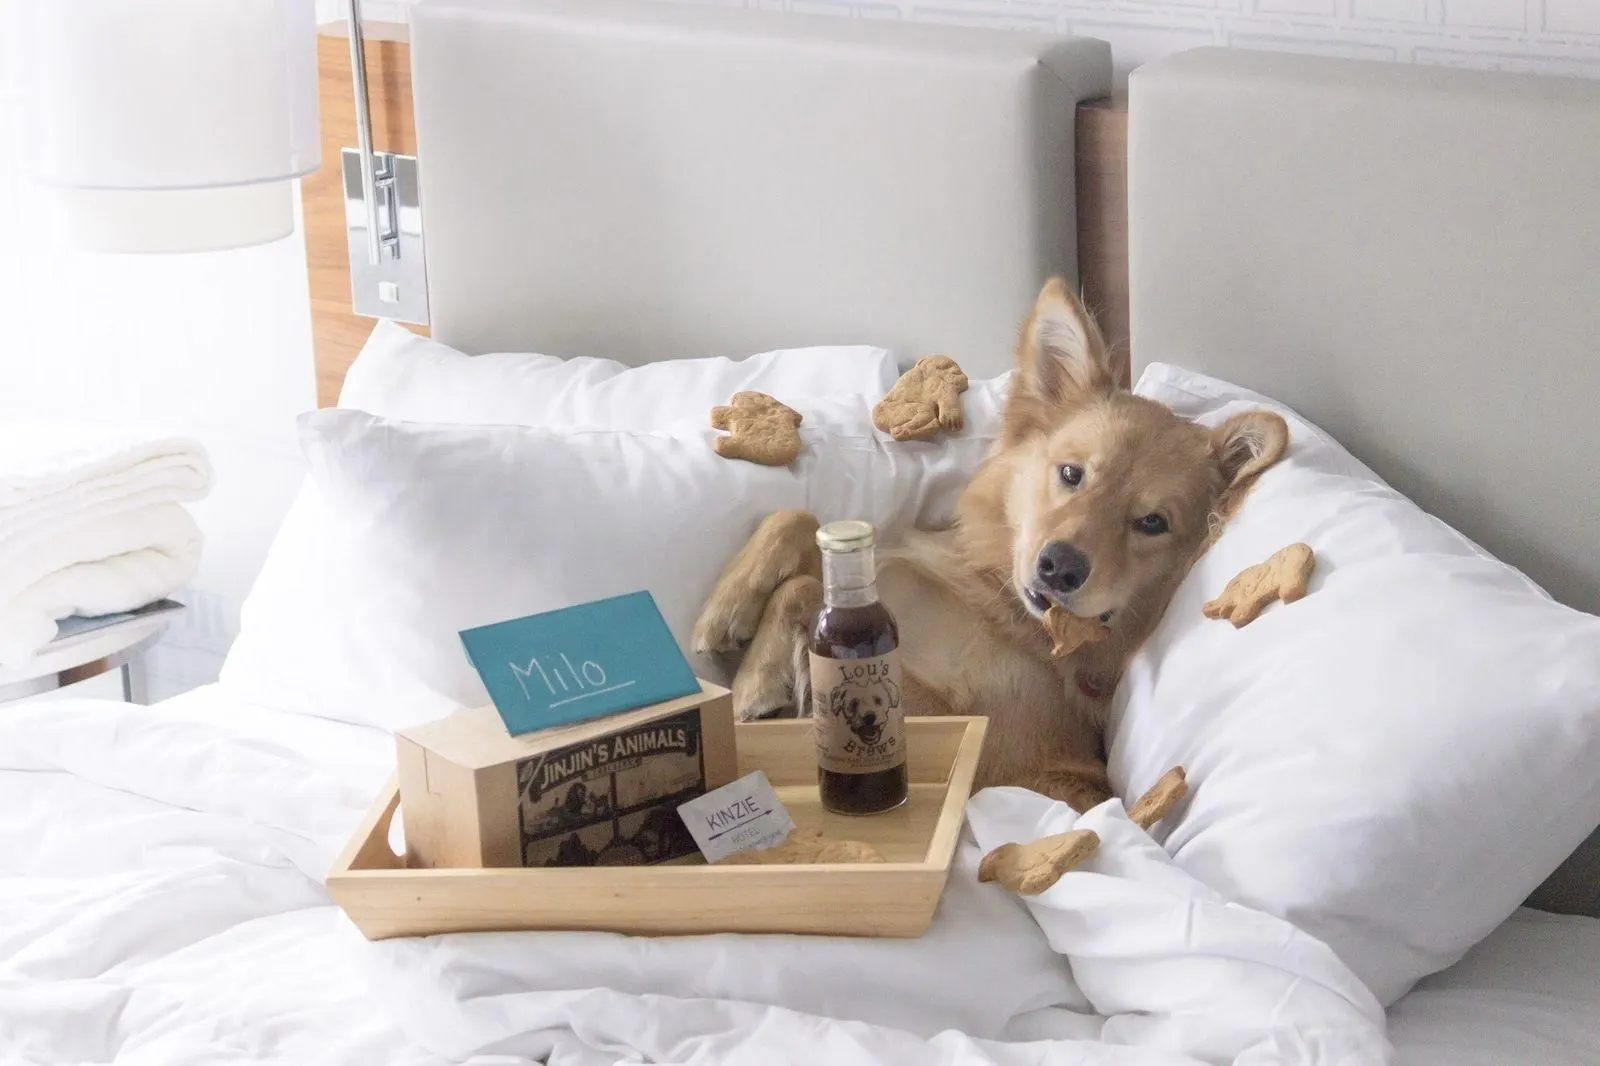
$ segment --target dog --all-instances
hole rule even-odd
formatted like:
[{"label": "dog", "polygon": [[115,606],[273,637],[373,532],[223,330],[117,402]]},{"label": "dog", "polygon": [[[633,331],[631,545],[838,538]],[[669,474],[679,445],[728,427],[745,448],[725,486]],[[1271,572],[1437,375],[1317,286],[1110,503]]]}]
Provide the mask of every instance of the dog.
[{"label": "dog", "polygon": [[[1029,788],[1083,812],[1111,797],[1104,738],[1111,695],[1127,660],[1152,631],[1180,583],[1255,481],[1287,451],[1288,429],[1282,417],[1266,411],[1241,413],[1216,428],[1203,427],[1129,391],[1091,315],[1060,278],[1045,283],[1019,332],[1000,438],[963,491],[949,529],[911,531],[898,543],[881,542],[877,552],[879,596],[898,622],[905,715],[986,715],[990,724],[974,787],[1008,785]],[[816,517],[801,510],[770,514],[721,572],[691,635],[696,652],[738,659],[731,691],[740,720],[810,713],[809,631],[823,603]],[[1104,626],[1101,638],[1057,659],[1042,622],[1052,605]]]},{"label": "dog", "polygon": [[891,711],[900,707],[900,690],[888,677],[855,680],[833,689],[829,710],[833,715],[842,717],[849,729],[862,743],[870,746],[878,743],[889,721]]}]

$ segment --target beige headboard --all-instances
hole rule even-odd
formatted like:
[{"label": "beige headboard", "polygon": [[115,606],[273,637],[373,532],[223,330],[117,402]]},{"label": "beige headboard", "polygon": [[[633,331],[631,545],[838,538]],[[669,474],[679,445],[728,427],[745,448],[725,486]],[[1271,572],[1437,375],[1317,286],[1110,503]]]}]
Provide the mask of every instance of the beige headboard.
[{"label": "beige headboard", "polygon": [[[1110,95],[1110,51],[1102,42],[1045,35],[666,5],[552,0],[446,0],[416,5],[409,25],[368,24],[366,51],[377,148],[418,155],[418,118],[434,324],[439,338],[474,351],[493,346],[657,358],[686,351],[755,350],[849,333],[870,333],[881,343],[952,350],[979,373],[985,360],[1003,358],[1044,271],[1075,275],[1110,340],[1126,340],[1125,107]],[[351,312],[343,197],[336,166],[326,166],[303,185],[319,402],[330,405],[373,321]],[[346,26],[324,25],[319,51],[325,160],[355,142]],[[422,73],[437,66],[456,72],[413,104],[414,60]]]},{"label": "beige headboard", "polygon": [[603,355],[628,363],[832,343],[878,343],[908,357],[946,351],[981,377],[1007,368],[1017,322],[1044,276],[1076,277],[1074,119],[1077,104],[1111,90],[1110,46],[1084,38],[624,0],[421,0],[410,12],[417,136],[433,336],[464,351],[529,350],[564,356]]},{"label": "beige headboard", "polygon": [[[1204,48],[1144,66],[1129,81],[1128,169],[1131,327],[1134,373],[1151,361],[1173,362],[1236,382],[1286,402],[1326,429],[1402,491],[1576,608],[1600,612],[1600,83]],[[1600,915],[1600,841],[1598,836],[1535,899],[1542,905]]]},{"label": "beige headboard", "polygon": [[1203,48],[1136,70],[1129,91],[1131,329],[1135,370],[1153,360],[1180,362],[1281,398],[1329,430],[1394,485],[1580,610],[1600,611],[1600,86],[1597,82]]}]

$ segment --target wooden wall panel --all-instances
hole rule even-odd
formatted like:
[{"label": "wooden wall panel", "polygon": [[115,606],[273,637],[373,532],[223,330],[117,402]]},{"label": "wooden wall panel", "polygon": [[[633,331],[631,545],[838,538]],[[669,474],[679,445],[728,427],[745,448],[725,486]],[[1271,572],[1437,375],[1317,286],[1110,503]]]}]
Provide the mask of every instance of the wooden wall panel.
[{"label": "wooden wall panel", "polygon": [[[352,312],[340,160],[340,149],[357,145],[348,38],[343,23],[327,26],[319,40],[319,58],[323,167],[303,181],[302,191],[319,407],[335,404],[346,371],[370,333],[374,320]],[[1126,99],[1119,97],[1082,104],[1076,121],[1078,254],[1081,286],[1086,301],[1118,355],[1124,377],[1128,372],[1128,288],[1126,208]],[[403,26],[369,25],[365,46],[376,149],[404,154],[416,154],[409,48]],[[426,336],[427,327],[407,326]]]},{"label": "wooden wall panel", "polygon": [[[342,148],[357,146],[353,82],[348,40],[343,23],[328,29],[318,40],[319,86],[323,165],[301,183],[318,401],[323,408],[334,404],[346,373],[376,321],[353,312],[340,159]],[[375,149],[409,155],[416,154],[409,47],[401,38],[403,27],[368,27],[365,50]],[[427,327],[407,326],[426,335]]]},{"label": "wooden wall panel", "polygon": [[1129,361],[1129,298],[1127,208],[1127,112],[1125,95],[1080,105],[1076,125],[1077,233],[1081,289],[1087,306],[1095,315],[1107,342],[1113,346],[1125,384],[1131,372]]}]

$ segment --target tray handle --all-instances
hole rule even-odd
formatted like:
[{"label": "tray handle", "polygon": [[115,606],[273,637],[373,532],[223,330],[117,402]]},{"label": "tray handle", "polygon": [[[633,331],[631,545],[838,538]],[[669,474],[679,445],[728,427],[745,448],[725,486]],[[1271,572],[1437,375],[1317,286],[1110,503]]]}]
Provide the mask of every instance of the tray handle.
[{"label": "tray handle", "polygon": [[389,843],[390,828],[400,803],[397,775],[391,775],[388,783],[368,810],[343,851],[338,858],[331,873],[335,875],[356,870],[405,869],[404,857],[395,854]]}]

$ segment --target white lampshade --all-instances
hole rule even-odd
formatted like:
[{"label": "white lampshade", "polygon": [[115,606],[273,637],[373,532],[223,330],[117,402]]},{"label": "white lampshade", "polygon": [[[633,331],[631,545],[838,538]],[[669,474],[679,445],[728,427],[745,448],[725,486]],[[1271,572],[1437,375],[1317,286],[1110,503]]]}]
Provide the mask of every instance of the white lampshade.
[{"label": "white lampshade", "polygon": [[32,175],[50,190],[64,237],[82,250],[125,252],[177,252],[217,250],[264,243],[290,235],[294,227],[292,181],[320,166],[314,0],[21,0],[22,95]]}]

